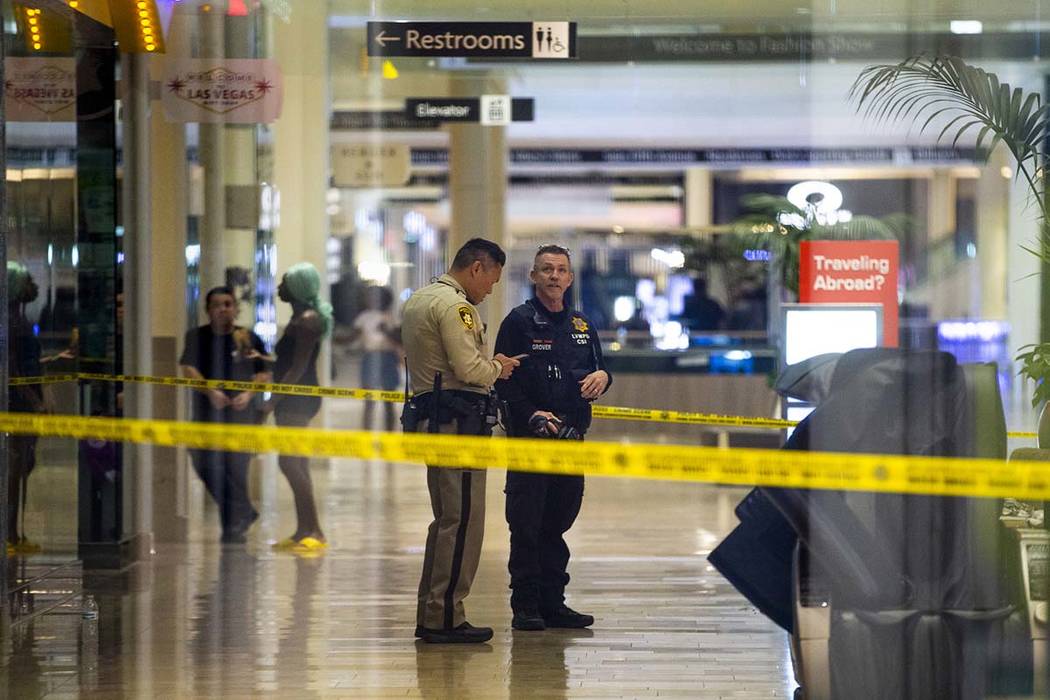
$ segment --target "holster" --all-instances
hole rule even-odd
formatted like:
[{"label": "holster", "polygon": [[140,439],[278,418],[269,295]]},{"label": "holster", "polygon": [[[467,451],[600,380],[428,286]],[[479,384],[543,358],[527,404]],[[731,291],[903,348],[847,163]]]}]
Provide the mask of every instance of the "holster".
[{"label": "holster", "polygon": [[428,392],[415,397],[409,402],[414,413],[419,416],[419,422],[425,417],[428,421],[428,432],[439,432],[439,426],[455,421],[458,434],[488,436],[492,434],[492,430],[497,421],[494,407],[490,407],[490,402],[487,396],[473,392],[453,390],[447,390],[440,392]]}]

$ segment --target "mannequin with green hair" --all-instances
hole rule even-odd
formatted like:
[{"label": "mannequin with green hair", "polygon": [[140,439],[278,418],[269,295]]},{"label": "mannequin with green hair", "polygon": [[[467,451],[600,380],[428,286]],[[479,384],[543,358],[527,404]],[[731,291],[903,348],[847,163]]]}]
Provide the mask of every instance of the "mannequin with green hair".
[{"label": "mannequin with green hair", "polygon": [[[9,378],[42,375],[41,346],[25,313],[25,305],[35,300],[39,292],[37,285],[25,266],[15,261],[7,261],[9,355],[8,366]],[[24,522],[28,478],[35,466],[37,437],[28,435],[11,435],[8,439],[8,487],[9,501],[7,531],[7,550],[10,555],[39,552],[41,547],[27,539],[20,527]],[[41,385],[8,387],[8,410],[15,412],[44,413],[46,409]]]},{"label": "mannequin with green hair", "polygon": [[[332,306],[320,298],[321,278],[314,265],[305,262],[294,265],[285,273],[277,290],[279,299],[290,304],[293,313],[283,335],[275,347],[274,382],[318,386],[317,363],[321,342],[332,330]],[[274,544],[275,549],[299,552],[316,552],[327,548],[327,543],[319,521],[309,468],[309,460],[305,457],[281,455],[279,465],[293,492],[298,524],[293,535]],[[305,427],[320,410],[321,397],[275,394],[263,406],[263,411],[274,411],[276,423],[281,426]]]}]

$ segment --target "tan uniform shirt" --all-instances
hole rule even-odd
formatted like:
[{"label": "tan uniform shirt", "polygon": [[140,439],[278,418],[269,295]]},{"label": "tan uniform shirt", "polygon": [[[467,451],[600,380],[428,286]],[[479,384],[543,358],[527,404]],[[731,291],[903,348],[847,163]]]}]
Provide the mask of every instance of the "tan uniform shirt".
[{"label": "tan uniform shirt", "polygon": [[416,291],[405,304],[402,317],[402,341],[408,362],[411,393],[418,394],[432,390],[435,373],[442,372],[442,389],[460,389],[486,394],[501,373],[501,363],[491,358],[479,312],[467,299],[462,286],[450,275],[444,274],[435,282]]}]

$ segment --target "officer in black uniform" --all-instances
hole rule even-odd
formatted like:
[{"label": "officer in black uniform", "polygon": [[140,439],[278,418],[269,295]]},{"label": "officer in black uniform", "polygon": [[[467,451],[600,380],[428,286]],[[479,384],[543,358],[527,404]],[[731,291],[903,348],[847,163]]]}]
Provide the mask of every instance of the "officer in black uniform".
[{"label": "officer in black uniform", "polygon": [[[495,346],[496,352],[509,356],[528,355],[512,376],[495,384],[500,398],[510,406],[510,432],[513,437],[544,437],[554,439],[582,439],[591,422],[591,402],[607,391],[612,379],[606,370],[597,333],[584,315],[566,306],[564,295],[573,281],[570,252],[561,246],[547,245],[538,249],[530,276],[535,288],[535,297],[511,311],[501,324]],[[542,630],[548,628],[583,628],[593,625],[594,617],[576,612],[565,605],[564,591],[569,579],[567,569],[570,553],[563,537],[575,521],[582,504],[584,477],[507,471],[506,516],[511,532],[510,558],[512,627],[519,630]]]}]

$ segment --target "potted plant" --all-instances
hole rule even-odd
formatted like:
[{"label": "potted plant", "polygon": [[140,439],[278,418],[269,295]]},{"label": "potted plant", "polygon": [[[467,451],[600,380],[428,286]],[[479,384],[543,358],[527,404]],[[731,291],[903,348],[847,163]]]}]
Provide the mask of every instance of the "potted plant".
[{"label": "potted plant", "polygon": [[744,240],[747,247],[767,249],[773,262],[773,272],[776,280],[787,293],[790,300],[797,299],[799,288],[799,261],[800,243],[807,240],[892,240],[901,238],[911,223],[910,218],[903,214],[894,214],[881,218],[862,215],[852,215],[847,219],[829,221],[821,218],[816,207],[800,208],[783,196],[759,193],[744,195],[740,201],[746,213],[732,223],[732,229]]},{"label": "potted plant", "polygon": [[[865,116],[882,123],[909,120],[920,125],[920,133],[937,124],[940,128],[938,142],[949,137],[955,146],[966,133],[975,134],[978,152],[986,145],[988,154],[1002,143],[1015,159],[1017,177],[1022,178],[1039,209],[1040,235],[1034,246],[1022,246],[1045,263],[1050,263],[1050,235],[1047,224],[1047,199],[1043,184],[1042,145],[1050,135],[1050,105],[1042,104],[1041,95],[1002,83],[995,74],[968,64],[958,57],[919,55],[896,64],[869,66],[862,71],[851,88],[850,97]],[[1036,382],[1033,405],[1045,404],[1040,419],[1040,446],[1050,446],[1050,419],[1046,406],[1050,395],[1050,342],[1019,348],[1020,375]]]}]

